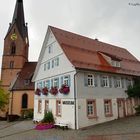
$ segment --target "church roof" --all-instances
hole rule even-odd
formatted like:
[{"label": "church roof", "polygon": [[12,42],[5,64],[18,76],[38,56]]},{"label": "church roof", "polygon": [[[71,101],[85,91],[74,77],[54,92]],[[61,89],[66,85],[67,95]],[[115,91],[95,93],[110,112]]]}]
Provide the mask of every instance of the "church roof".
[{"label": "church roof", "polygon": [[17,0],[16,3],[16,4],[13,17],[12,22],[12,24],[11,22],[6,36],[8,35],[12,28],[14,24],[16,24],[20,34],[22,37],[23,38],[27,36],[28,36],[27,30],[28,30],[26,25],[25,22],[24,13],[23,0]]},{"label": "church roof", "polygon": [[[130,52],[123,48],[118,47],[113,45],[102,42],[96,39],[95,40],[90,38],[85,37],[77,34],[66,31],[50,26],[49,27],[53,33],[56,39],[60,45],[67,57],[70,61],[75,67],[77,69],[83,69],[99,71],[115,73],[122,74],[131,75],[140,76],[140,61],[135,58]],[[108,56],[113,60],[119,61],[121,65],[119,66],[121,67],[113,67],[107,60],[104,56]]]},{"label": "church roof", "polygon": [[9,90],[11,91],[22,90],[34,90],[34,84],[35,83],[31,82],[33,74],[34,74],[35,69],[37,62],[25,62],[25,63],[22,69],[17,75],[13,81]]}]

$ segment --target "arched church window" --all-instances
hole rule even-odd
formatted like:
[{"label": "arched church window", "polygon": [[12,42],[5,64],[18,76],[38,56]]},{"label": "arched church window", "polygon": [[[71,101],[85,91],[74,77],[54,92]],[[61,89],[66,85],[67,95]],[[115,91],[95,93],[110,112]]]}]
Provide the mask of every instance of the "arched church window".
[{"label": "arched church window", "polygon": [[28,95],[26,93],[22,95],[22,108],[27,108],[28,106]]},{"label": "arched church window", "polygon": [[16,52],[16,46],[14,42],[12,42],[11,45],[11,53],[13,56]]}]

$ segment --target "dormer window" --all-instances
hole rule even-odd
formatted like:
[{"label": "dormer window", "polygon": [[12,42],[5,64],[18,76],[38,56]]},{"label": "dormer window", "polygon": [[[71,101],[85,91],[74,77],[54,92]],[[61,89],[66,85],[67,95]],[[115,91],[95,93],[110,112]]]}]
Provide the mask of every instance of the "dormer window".
[{"label": "dormer window", "polygon": [[120,67],[120,61],[112,60],[111,61],[111,65],[115,67]]}]

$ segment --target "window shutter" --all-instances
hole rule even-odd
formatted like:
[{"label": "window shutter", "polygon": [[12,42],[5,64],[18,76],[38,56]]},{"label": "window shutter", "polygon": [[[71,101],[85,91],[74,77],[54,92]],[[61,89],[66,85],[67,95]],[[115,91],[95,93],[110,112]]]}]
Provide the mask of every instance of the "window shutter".
[{"label": "window shutter", "polygon": [[112,77],[109,77],[109,87],[112,87]]},{"label": "window shutter", "polygon": [[84,75],[84,85],[87,86],[88,86],[88,77],[86,73]]},{"label": "window shutter", "polygon": [[94,75],[94,86],[97,87],[98,85],[98,75]]},{"label": "window shutter", "polygon": [[71,86],[71,82],[70,75],[68,75],[68,86],[70,87]]}]

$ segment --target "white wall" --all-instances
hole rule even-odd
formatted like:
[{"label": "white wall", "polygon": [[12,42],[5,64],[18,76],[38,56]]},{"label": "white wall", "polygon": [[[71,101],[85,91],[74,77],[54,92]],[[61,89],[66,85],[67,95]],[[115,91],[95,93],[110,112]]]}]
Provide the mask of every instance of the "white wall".
[{"label": "white wall", "polygon": [[[98,99],[96,99],[96,103],[97,114],[97,118],[95,118],[89,119],[87,116],[87,104],[85,99],[78,99],[78,120],[79,128],[85,127],[97,124],[104,122],[109,121],[116,119],[117,119],[117,108],[116,99],[112,99],[112,106],[113,116],[111,117],[105,117],[104,110],[104,100],[100,98]],[[95,99],[96,98],[89,98],[91,99]]]}]

